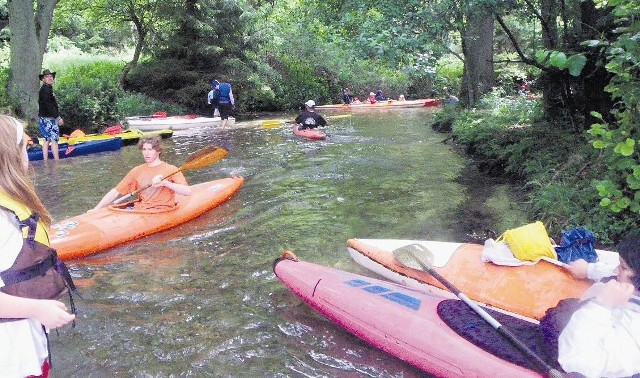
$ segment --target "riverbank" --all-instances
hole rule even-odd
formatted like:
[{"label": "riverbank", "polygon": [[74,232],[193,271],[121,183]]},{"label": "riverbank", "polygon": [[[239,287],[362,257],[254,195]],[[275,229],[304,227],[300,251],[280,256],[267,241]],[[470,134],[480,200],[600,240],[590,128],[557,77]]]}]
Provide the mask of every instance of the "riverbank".
[{"label": "riverbank", "polygon": [[593,147],[586,132],[571,132],[572,127],[557,120],[552,122],[541,119],[540,100],[493,98],[489,95],[477,108],[468,110],[460,109],[446,110],[439,114],[431,128],[447,133],[443,140],[456,145],[476,162],[480,171],[491,177],[510,181],[522,199],[522,206],[529,221],[541,220],[546,226],[550,236],[557,238],[563,230],[578,227],[585,227],[594,233],[600,246],[609,247],[625,233],[635,227],[622,217],[600,206],[600,198],[594,184],[601,178],[605,168],[603,159]]}]

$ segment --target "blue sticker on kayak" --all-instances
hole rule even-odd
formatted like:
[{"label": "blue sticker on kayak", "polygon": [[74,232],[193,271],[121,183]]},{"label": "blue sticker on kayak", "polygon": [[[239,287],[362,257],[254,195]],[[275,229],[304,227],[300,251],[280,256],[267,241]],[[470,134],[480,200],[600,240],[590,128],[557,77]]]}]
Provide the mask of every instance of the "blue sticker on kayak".
[{"label": "blue sticker on kayak", "polygon": [[378,295],[397,304],[401,305],[410,309],[416,311],[420,308],[421,302],[419,299],[403,293],[395,292],[390,289],[389,288],[377,285],[373,285],[369,282],[359,279],[354,279],[343,282],[349,286],[359,288],[371,294]]},{"label": "blue sticker on kayak", "polygon": [[364,290],[374,294],[377,294],[392,291],[389,289],[384,287],[378,286],[370,286],[362,289]]},{"label": "blue sticker on kayak", "polygon": [[370,285],[370,283],[366,281],[358,279],[353,279],[355,280],[350,280],[345,282],[345,284],[346,284],[353,287],[357,287],[366,286]]},{"label": "blue sticker on kayak", "polygon": [[418,299],[405,294],[396,292],[381,295],[385,298],[416,311],[420,308],[421,301]]}]

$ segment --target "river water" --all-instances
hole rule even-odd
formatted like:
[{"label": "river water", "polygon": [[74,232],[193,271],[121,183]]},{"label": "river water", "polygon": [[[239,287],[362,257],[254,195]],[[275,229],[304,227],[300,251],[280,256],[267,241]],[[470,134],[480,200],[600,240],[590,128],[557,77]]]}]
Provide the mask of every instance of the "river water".
[{"label": "river water", "polygon": [[[346,247],[347,238],[388,238],[463,241],[527,223],[510,193],[510,187],[478,174],[471,162],[429,128],[434,110],[424,108],[362,113],[332,121],[327,141],[306,141],[293,136],[289,127],[264,129],[251,124],[224,130],[176,131],[173,137],[164,141],[164,160],[180,166],[193,151],[212,143],[227,147],[230,152],[226,159],[202,170],[185,172],[189,182],[196,183],[239,174],[247,180],[239,193],[225,204],[184,225],[68,264],[84,298],[76,300],[79,312],[76,328],[65,327],[50,336],[53,359],[52,377],[418,377],[424,375],[407,364],[364,343],[305,306],[274,277],[271,262],[285,250],[293,250],[301,259],[371,276],[349,258]],[[57,221],[90,209],[132,167],[143,162],[138,148],[128,146],[119,151],[32,165],[38,192]]]}]

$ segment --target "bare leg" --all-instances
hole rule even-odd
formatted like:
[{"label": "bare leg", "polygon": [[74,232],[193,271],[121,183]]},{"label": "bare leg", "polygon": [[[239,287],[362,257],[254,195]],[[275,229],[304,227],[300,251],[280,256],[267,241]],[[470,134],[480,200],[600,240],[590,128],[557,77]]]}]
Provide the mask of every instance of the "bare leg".
[{"label": "bare leg", "polygon": [[48,160],[48,156],[49,144],[50,142],[46,140],[45,139],[42,146],[43,160]]},{"label": "bare leg", "polygon": [[54,160],[59,160],[59,149],[58,142],[52,141],[51,144],[51,149],[53,154]]},{"label": "bare leg", "polygon": [[221,125],[221,129],[225,129],[226,125],[228,121],[228,119],[223,119]]}]

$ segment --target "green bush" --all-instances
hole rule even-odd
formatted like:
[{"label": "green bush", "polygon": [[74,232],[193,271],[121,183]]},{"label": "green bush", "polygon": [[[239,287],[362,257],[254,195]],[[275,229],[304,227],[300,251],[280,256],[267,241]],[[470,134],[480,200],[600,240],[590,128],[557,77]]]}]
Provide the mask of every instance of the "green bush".
[{"label": "green bush", "polygon": [[184,114],[184,109],[176,105],[168,105],[144,95],[133,93],[128,93],[118,87],[118,78],[123,67],[123,63],[106,61],[91,61],[88,63],[80,64],[62,68],[58,73],[55,88],[56,97],[60,106],[62,115],[65,120],[65,125],[61,129],[61,133],[69,133],[76,129],[80,129],[87,133],[100,132],[108,126],[119,122],[127,116],[144,115],[152,114],[158,111],[165,111],[171,114]]}]

